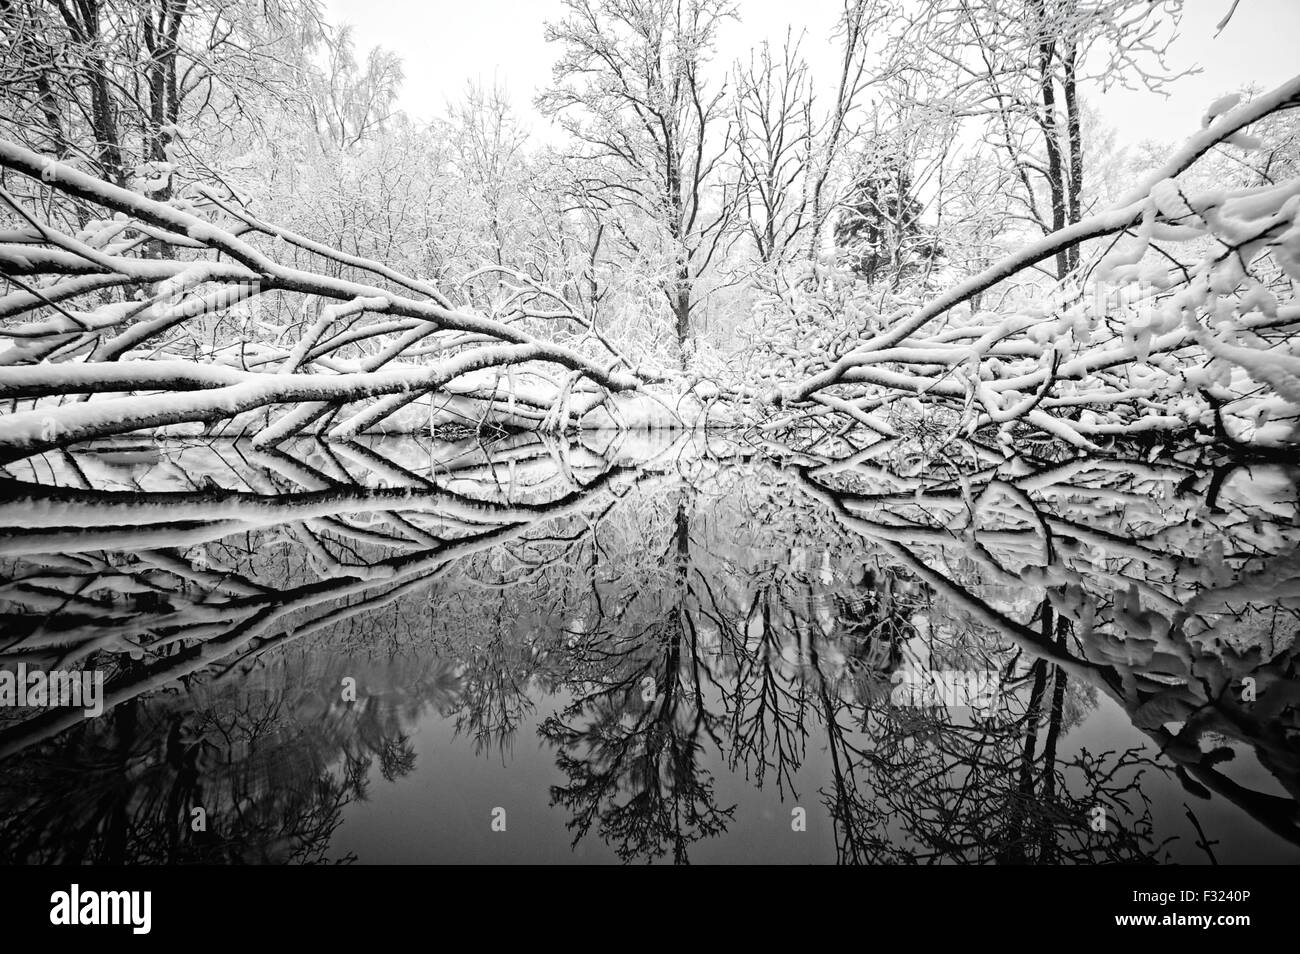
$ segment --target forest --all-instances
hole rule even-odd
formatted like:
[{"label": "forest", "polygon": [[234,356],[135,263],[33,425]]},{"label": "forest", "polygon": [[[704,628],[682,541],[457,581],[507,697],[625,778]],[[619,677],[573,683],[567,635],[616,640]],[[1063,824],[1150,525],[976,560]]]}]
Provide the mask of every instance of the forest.
[{"label": "forest", "polygon": [[554,79],[535,104],[554,124],[550,138],[531,136],[502,89],[473,82],[442,117],[418,122],[395,108],[403,64],[380,47],[364,52],[310,0],[29,0],[5,3],[0,38],[3,232],[0,375],[0,458],[9,459],[129,432],[242,436],[271,448],[300,433],[338,439],[369,431],[742,427],[760,439],[988,437],[1011,451],[1025,441],[1059,442],[1089,454],[1120,444],[1213,444],[1257,456],[1284,453],[1297,437],[1300,361],[1295,352],[1300,76],[1272,89],[1225,90],[1182,144],[1118,149],[1097,102],[1116,83],[1164,91],[1179,78],[1165,62],[1182,6],[1172,0],[992,0],[984,2],[849,0],[823,58],[824,40],[793,28],[732,64],[715,59],[716,42],[743,12],[724,0],[568,0],[545,34]]},{"label": "forest", "polygon": [[[1193,70],[1173,53],[1197,6],[1177,0],[836,0],[830,30],[782,21],[745,49],[735,33],[759,4],[721,0],[558,0],[530,48],[551,70],[534,99],[521,103],[500,80],[469,79],[452,101],[422,116],[403,106],[411,65],[315,0],[0,0],[0,670],[99,679],[96,710],[0,703],[0,863],[228,863],[368,861],[778,861],[909,864],[1294,863],[1300,859],[1300,304],[1300,77],[1216,90],[1176,142],[1120,135],[1118,90],[1178,102]],[[1259,25],[1259,0],[1220,0],[1201,49]],[[446,34],[429,44],[488,45],[493,36]],[[488,826],[509,812],[513,842]]]}]

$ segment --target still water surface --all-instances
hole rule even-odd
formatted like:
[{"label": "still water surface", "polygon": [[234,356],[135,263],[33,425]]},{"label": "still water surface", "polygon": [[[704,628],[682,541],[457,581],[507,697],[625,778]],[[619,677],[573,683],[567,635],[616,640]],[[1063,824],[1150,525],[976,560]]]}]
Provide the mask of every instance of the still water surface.
[{"label": "still water surface", "polygon": [[920,451],[894,445],[799,452],[737,440],[590,434],[569,442],[518,436],[483,444],[394,439],[328,445],[306,440],[269,453],[238,442],[117,443],[11,464],[0,495],[0,666],[104,673],[105,712],[11,706],[0,709],[0,862],[528,862],[1045,863],[1300,861],[1300,693],[1295,646],[1300,590],[1296,471],[1275,465],[1211,466],[1194,454],[1149,460],[1014,459],[972,443]]}]

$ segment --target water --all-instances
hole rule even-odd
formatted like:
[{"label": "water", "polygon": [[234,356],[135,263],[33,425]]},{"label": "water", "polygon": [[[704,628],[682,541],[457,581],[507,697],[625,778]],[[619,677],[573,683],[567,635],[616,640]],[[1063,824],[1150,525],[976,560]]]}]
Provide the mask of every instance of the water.
[{"label": "water", "polygon": [[403,438],[328,445],[307,441],[262,453],[241,442],[119,443],[12,464],[0,505],[4,668],[102,673],[105,710],[0,707],[0,862],[901,862],[936,863],[1300,861],[1300,697],[1294,641],[1300,592],[1296,472],[1276,465],[1211,466],[1195,452],[1149,460],[1036,459],[1006,462],[988,448],[955,442],[925,453],[904,447],[791,449],[750,440],[589,434],[571,443],[527,437],[452,445]]}]

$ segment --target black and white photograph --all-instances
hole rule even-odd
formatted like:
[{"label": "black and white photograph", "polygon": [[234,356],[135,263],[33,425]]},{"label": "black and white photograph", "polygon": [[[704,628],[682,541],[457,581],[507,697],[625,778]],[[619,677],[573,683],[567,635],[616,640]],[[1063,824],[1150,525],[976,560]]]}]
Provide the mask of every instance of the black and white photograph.
[{"label": "black and white photograph", "polygon": [[1116,938],[1162,924],[1239,944],[1260,922],[1244,872],[1300,864],[1300,1],[1276,0],[0,0],[0,863],[5,881],[50,884],[24,917],[47,928],[158,935],[167,888],[238,867],[284,890],[390,866],[859,866],[946,869],[971,888],[1002,869],[1147,870],[1089,908]]}]

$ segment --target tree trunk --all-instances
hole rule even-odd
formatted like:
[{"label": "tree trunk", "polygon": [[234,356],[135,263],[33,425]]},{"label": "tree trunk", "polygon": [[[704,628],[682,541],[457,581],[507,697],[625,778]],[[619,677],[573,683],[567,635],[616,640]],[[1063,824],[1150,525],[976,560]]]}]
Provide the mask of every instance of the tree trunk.
[{"label": "tree trunk", "polygon": [[[1066,209],[1064,172],[1056,122],[1056,105],[1054,81],[1051,69],[1055,51],[1055,43],[1048,35],[1044,0],[1034,0],[1039,32],[1039,84],[1043,111],[1039,121],[1045,141],[1048,165],[1048,177],[1051,199],[1053,232],[1059,231],[1066,225]],[[1064,278],[1070,268],[1070,253],[1064,249],[1055,254],[1057,279]]]},{"label": "tree trunk", "polygon": [[689,278],[684,267],[679,270],[678,283],[673,304],[676,323],[676,333],[679,346],[684,352],[690,336],[690,314],[691,308],[690,297]]},{"label": "tree trunk", "polygon": [[[1068,224],[1073,225],[1081,220],[1081,194],[1084,173],[1080,116],[1076,84],[1076,67],[1077,47],[1072,41],[1066,45],[1063,59],[1064,71],[1063,82],[1067,116],[1067,130],[1069,154],[1068,203]],[[1069,262],[1071,269],[1077,268],[1079,264],[1080,249],[1076,246],[1069,250]]]}]

